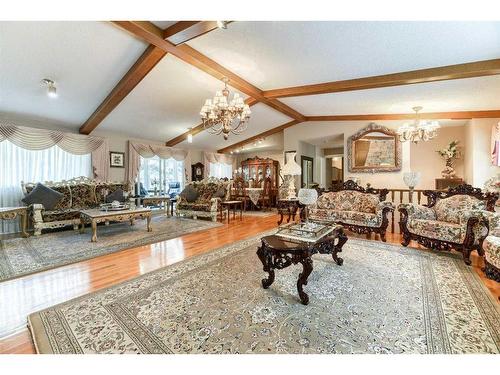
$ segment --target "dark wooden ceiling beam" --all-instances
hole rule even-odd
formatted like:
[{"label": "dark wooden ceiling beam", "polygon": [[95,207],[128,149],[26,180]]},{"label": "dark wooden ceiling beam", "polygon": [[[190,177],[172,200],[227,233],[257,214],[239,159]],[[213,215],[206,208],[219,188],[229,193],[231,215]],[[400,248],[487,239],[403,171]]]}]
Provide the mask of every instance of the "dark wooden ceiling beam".
[{"label": "dark wooden ceiling beam", "polygon": [[390,74],[338,81],[316,84],[275,89],[264,91],[263,95],[268,98],[274,98],[313,95],[370,89],[432,82],[450,80],[496,75],[500,74],[500,59],[488,60],[445,66]]},{"label": "dark wooden ceiling beam", "polygon": [[297,120],[293,120],[277,127],[266,131],[236,143],[221,149],[216,152],[221,153],[227,153],[235,150],[245,145],[253,142],[262,138],[270,136],[274,134],[282,131],[285,129],[298,124],[302,122]]},{"label": "dark wooden ceiling beam", "polygon": [[[172,147],[186,140],[189,134],[194,135],[198,134],[204,130],[204,127],[202,123],[192,128],[188,131],[166,142],[166,146],[171,147]],[[259,102],[256,99],[252,98],[247,98],[244,102],[250,106],[250,107]]]},{"label": "dark wooden ceiling beam", "polygon": [[79,129],[80,134],[90,134],[109,114],[142,80],[157,64],[166,55],[165,51],[151,44],[139,58],[98,107]]},{"label": "dark wooden ceiling beam", "polygon": [[[407,114],[373,114],[351,115],[338,115],[316,116],[308,116],[306,121],[359,121],[404,120],[411,120],[415,118],[415,113],[411,113]],[[459,120],[477,118],[496,118],[500,117],[500,110],[483,110],[481,111],[465,111],[443,112],[439,112],[421,113],[419,114],[422,119],[437,119],[446,120],[444,119]]]},{"label": "dark wooden ceiling beam", "polygon": [[256,87],[211,59],[185,44],[177,46],[163,38],[163,31],[150,22],[144,21],[112,21],[113,23],[136,36],[154,45],[209,74],[218,79],[225,77],[230,79],[230,85],[236,89],[279,111],[292,118],[297,120],[304,121],[306,117],[285,104],[275,99],[266,98],[261,90]]},{"label": "dark wooden ceiling beam", "polygon": [[178,45],[205,34],[213,30],[218,28],[217,21],[180,21],[169,27],[163,31],[163,38],[166,39],[175,45]]}]

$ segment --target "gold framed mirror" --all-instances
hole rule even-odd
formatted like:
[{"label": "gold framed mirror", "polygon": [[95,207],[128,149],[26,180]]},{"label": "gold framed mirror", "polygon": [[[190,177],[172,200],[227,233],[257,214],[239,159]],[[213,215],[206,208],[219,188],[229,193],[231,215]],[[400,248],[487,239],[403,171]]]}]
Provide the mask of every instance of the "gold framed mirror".
[{"label": "gold framed mirror", "polygon": [[347,144],[348,170],[352,173],[364,173],[391,172],[401,170],[401,143],[396,132],[386,127],[372,123],[365,128],[359,131],[348,138]]}]

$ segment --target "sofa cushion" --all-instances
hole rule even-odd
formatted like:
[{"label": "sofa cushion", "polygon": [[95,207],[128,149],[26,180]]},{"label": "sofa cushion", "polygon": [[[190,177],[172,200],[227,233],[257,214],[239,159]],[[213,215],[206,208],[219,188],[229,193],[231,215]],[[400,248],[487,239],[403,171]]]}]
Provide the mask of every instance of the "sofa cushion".
[{"label": "sofa cushion", "polygon": [[78,210],[70,209],[67,209],[63,210],[46,210],[42,211],[42,218],[44,222],[50,222],[68,220],[79,219],[80,215],[79,211]]},{"label": "sofa cushion", "polygon": [[83,183],[79,183],[74,185],[70,185],[71,192],[72,198],[72,209],[84,209],[94,207],[98,204],[96,203],[95,190],[95,185]]},{"label": "sofa cushion", "polygon": [[371,194],[367,193],[360,193],[356,198],[354,207],[356,212],[357,211],[368,213],[375,213],[377,209],[377,206],[380,201],[380,199],[378,195]]},{"label": "sofa cushion", "polygon": [[119,188],[118,189],[111,193],[106,196],[106,203],[112,203],[113,201],[124,202],[125,200],[123,189]]},{"label": "sofa cushion", "polygon": [[181,197],[185,199],[188,203],[192,203],[195,202],[199,195],[198,191],[197,191],[193,185],[189,184],[184,189],[180,194]]},{"label": "sofa cushion", "polygon": [[465,226],[454,223],[435,220],[413,219],[408,221],[408,228],[410,232],[421,236],[450,242],[460,244],[464,242],[466,231]]},{"label": "sofa cushion", "polygon": [[63,197],[65,195],[38,182],[34,189],[23,198],[21,201],[28,205],[35,204],[43,204],[44,208],[50,210],[54,208]]},{"label": "sofa cushion", "polygon": [[211,208],[211,204],[209,203],[187,202],[179,202],[177,206],[177,210],[184,210],[199,211],[210,212]]},{"label": "sofa cushion", "polygon": [[61,210],[70,209],[72,204],[72,200],[71,191],[68,185],[63,185],[61,186],[54,186],[50,188],[54,190],[59,192],[64,195],[63,196],[57,203],[53,208],[55,210]]},{"label": "sofa cushion", "polygon": [[96,200],[97,204],[107,203],[105,201],[105,195],[104,193],[107,189],[107,195],[111,194],[120,188],[123,192],[128,191],[128,184],[126,183],[115,183],[99,182],[95,187],[95,192]]},{"label": "sofa cushion", "polygon": [[341,222],[347,224],[357,225],[371,227],[378,227],[381,225],[381,221],[380,217],[376,214],[354,211],[345,211],[330,209],[326,209],[312,208],[309,212],[309,217],[312,219],[326,220],[328,221]]},{"label": "sofa cushion", "polygon": [[460,222],[460,218],[461,214],[465,211],[476,210],[482,210],[486,209],[485,202],[478,199],[474,197],[467,195],[455,195],[450,197],[438,200],[434,207],[436,215],[438,221],[442,221],[459,224]]},{"label": "sofa cushion", "polygon": [[500,237],[492,236],[487,236],[483,243],[483,248],[485,252],[485,260],[496,267],[500,269]]},{"label": "sofa cushion", "polygon": [[209,202],[214,196],[217,192],[220,186],[219,184],[213,183],[209,182],[211,183],[204,183],[198,184],[197,189],[199,195],[197,201],[204,202]]}]

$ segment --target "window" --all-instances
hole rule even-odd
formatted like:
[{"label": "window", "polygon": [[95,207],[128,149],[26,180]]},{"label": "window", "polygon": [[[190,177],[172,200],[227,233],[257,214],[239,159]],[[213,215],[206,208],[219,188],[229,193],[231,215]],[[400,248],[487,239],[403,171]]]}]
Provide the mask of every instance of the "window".
[{"label": "window", "polygon": [[166,159],[161,159],[157,156],[150,158],[143,158],[141,155],[141,165],[139,175],[139,180],[142,184],[144,189],[149,193],[167,193],[171,185],[178,184],[177,190],[182,190],[184,182],[184,161],[178,161],[172,158]]},{"label": "window", "polygon": [[210,163],[209,168],[209,176],[211,177],[222,178],[226,178],[231,179],[232,177],[232,165],[228,164],[220,163]]},{"label": "window", "polygon": [[[43,150],[34,151],[21,148],[6,140],[0,143],[0,207],[18,206],[22,205],[21,200],[23,197],[21,186],[21,181],[30,182],[57,181],[81,176],[92,177],[91,154],[75,155],[67,152],[56,146]],[[17,231],[17,222],[11,221],[2,221],[0,224],[0,229],[3,233]]]}]

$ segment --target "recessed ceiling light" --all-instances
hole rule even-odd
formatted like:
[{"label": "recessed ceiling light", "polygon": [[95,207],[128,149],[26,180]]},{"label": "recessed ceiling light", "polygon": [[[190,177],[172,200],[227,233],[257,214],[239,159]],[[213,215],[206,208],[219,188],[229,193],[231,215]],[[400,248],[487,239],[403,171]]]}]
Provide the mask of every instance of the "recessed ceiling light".
[{"label": "recessed ceiling light", "polygon": [[54,81],[50,79],[44,78],[42,81],[43,84],[47,86],[47,95],[52,98],[56,98],[57,96],[57,89],[56,89]]},{"label": "recessed ceiling light", "polygon": [[217,27],[223,29],[227,29],[227,21],[217,21]]}]

